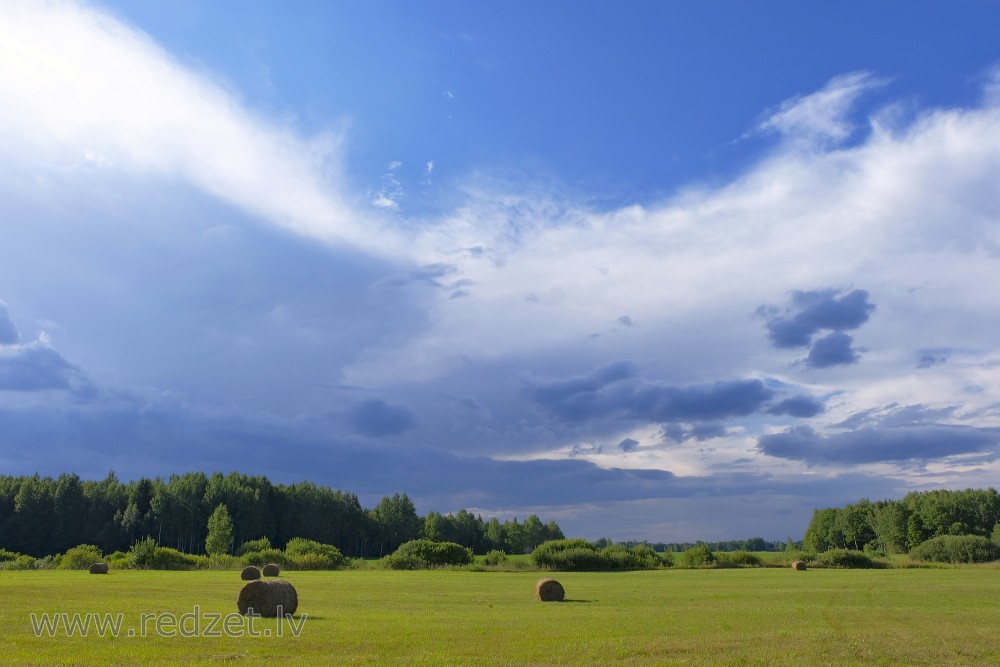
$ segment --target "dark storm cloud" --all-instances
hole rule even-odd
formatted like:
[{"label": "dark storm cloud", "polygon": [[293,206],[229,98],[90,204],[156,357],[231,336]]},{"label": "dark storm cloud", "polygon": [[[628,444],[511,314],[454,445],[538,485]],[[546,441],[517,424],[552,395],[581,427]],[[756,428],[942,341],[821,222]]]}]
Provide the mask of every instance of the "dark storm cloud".
[{"label": "dark storm cloud", "polygon": [[767,410],[768,414],[789,416],[799,418],[810,418],[822,413],[826,410],[822,402],[808,396],[794,396],[781,401]]},{"label": "dark storm cloud", "polygon": [[915,460],[924,461],[942,458],[958,454],[981,453],[997,454],[1000,441],[1000,429],[982,428],[937,424],[923,424],[890,428],[866,428],[824,436],[805,426],[792,428],[782,433],[761,436],[758,440],[758,450],[771,456],[820,464],[853,464]]},{"label": "dark storm cloud", "polygon": [[701,423],[686,427],[679,424],[668,424],[664,426],[661,432],[664,441],[672,441],[678,443],[683,443],[692,440],[703,441],[718,437],[723,437],[726,433],[726,429],[722,424],[714,423]]},{"label": "dark storm cloud", "polygon": [[0,301],[0,345],[17,345],[20,341],[20,335],[10,316],[8,307],[5,302]]},{"label": "dark storm cloud", "polygon": [[351,414],[350,421],[359,433],[372,437],[381,437],[398,435],[412,428],[416,422],[414,415],[405,407],[391,405],[380,399],[371,399],[360,404]]},{"label": "dark storm cloud", "polygon": [[627,453],[635,451],[638,447],[640,443],[636,440],[631,438],[626,438],[621,441],[618,446],[623,452]]},{"label": "dark storm cloud", "polygon": [[857,289],[841,296],[839,290],[825,289],[813,291],[797,291],[793,293],[791,303],[782,313],[773,307],[762,306],[757,312],[767,318],[768,336],[775,348],[792,348],[809,346],[814,335],[823,330],[838,332],[855,329],[867,322],[875,306],[869,302],[869,292]]},{"label": "dark storm cloud", "polygon": [[565,379],[529,379],[524,382],[524,394],[535,404],[558,419],[567,422],[583,422],[614,418],[650,422],[676,422],[712,421],[753,414],[774,396],[774,392],[757,379],[727,381],[681,386],[638,379],[636,366],[629,362],[617,362],[600,368],[588,375]]},{"label": "dark storm cloud", "polygon": [[695,424],[690,430],[691,437],[698,441],[702,441],[725,436],[726,430],[723,425],[715,423],[709,423],[705,424]]},{"label": "dark storm cloud", "polygon": [[806,365],[815,368],[827,368],[840,365],[851,365],[857,363],[860,358],[859,351],[853,348],[853,339],[850,335],[840,332],[835,332],[816,340],[805,360]]},{"label": "dark storm cloud", "polygon": [[955,350],[947,349],[931,349],[920,351],[920,355],[916,367],[919,369],[925,369],[945,364],[948,360],[949,356]]},{"label": "dark storm cloud", "polygon": [[70,363],[55,349],[41,342],[35,342],[25,345],[16,346],[0,351],[0,390],[26,392],[46,390],[84,390],[89,386],[89,382],[78,367]]}]

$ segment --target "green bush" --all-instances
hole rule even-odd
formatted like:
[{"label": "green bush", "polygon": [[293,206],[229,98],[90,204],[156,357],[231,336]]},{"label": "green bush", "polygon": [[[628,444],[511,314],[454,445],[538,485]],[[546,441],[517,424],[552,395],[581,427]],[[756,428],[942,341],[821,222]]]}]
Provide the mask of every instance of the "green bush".
[{"label": "green bush", "polygon": [[209,558],[205,556],[186,554],[175,549],[167,547],[157,547],[148,569],[163,570],[177,570],[200,569],[207,568],[209,563]]},{"label": "green bush", "polygon": [[11,561],[16,559],[22,556],[22,554],[5,550],[6,549],[0,549],[0,563],[7,561]]},{"label": "green bush", "polygon": [[473,558],[472,551],[453,542],[437,542],[425,539],[419,539],[407,542],[401,545],[392,556],[406,559],[413,558],[423,562],[427,566],[462,565],[472,564]]},{"label": "green bush", "polygon": [[499,550],[491,550],[485,554],[482,559],[483,564],[493,566],[501,565],[508,561],[508,557],[505,551]]},{"label": "green bush", "polygon": [[884,565],[874,560],[869,556],[861,551],[845,549],[833,549],[818,554],[809,562],[810,567],[825,568],[863,569],[884,567]]},{"label": "green bush", "polygon": [[[575,538],[573,539],[551,540],[544,542],[532,551],[531,558],[536,566],[555,570],[568,570],[604,569],[603,561],[597,554],[597,547],[584,539]],[[595,562],[598,566],[594,567]]]},{"label": "green bush", "polygon": [[96,546],[83,544],[69,549],[63,555],[59,563],[59,569],[70,569],[77,570],[88,569],[92,564],[103,561],[103,557],[100,549]]},{"label": "green bush", "polygon": [[252,552],[257,552],[273,548],[270,542],[270,540],[265,536],[258,539],[246,541],[237,549],[236,556],[242,556]]},{"label": "green bush", "polygon": [[[312,565],[301,569],[332,569],[346,564],[346,559],[338,548],[334,546],[302,538],[293,538],[286,543],[285,553],[293,563],[299,561]],[[321,562],[326,564],[322,567],[316,566]]]},{"label": "green bush", "polygon": [[1000,548],[988,538],[975,535],[946,535],[930,539],[918,545],[910,551],[910,557],[915,560],[928,562],[961,563],[975,563],[988,562],[1000,559]]},{"label": "green bush", "polygon": [[246,553],[242,558],[242,562],[258,567],[262,567],[267,564],[274,563],[282,566],[287,565],[289,558],[286,553],[277,549],[270,548]]},{"label": "green bush", "polygon": [[28,570],[39,569],[39,560],[29,555],[18,555],[13,558],[4,560],[0,564],[0,569],[13,571],[16,570]]},{"label": "green bush", "polygon": [[167,547],[160,547],[153,538],[148,537],[135,543],[130,549],[125,560],[130,560],[134,568],[141,569],[164,570],[181,570],[201,568],[207,568],[209,563],[208,557],[185,554],[175,549]]},{"label": "green bush", "polygon": [[703,543],[699,543],[690,547],[684,551],[684,562],[687,567],[710,567],[717,565],[717,559],[709,547]]},{"label": "green bush", "polygon": [[387,568],[395,570],[414,570],[426,568],[428,566],[426,562],[412,555],[400,554],[397,552],[383,559],[383,562]]},{"label": "green bush", "polygon": [[650,546],[646,544],[640,544],[631,548],[636,560],[642,564],[644,568],[649,569],[665,566],[670,566],[673,562],[671,555],[665,551],[663,554],[658,553]]},{"label": "green bush", "polygon": [[745,551],[735,551],[731,552],[721,552],[715,555],[717,562],[720,567],[759,567],[763,564],[760,557],[752,553]]},{"label": "green bush", "polygon": [[151,537],[147,537],[138,541],[129,549],[128,556],[132,563],[133,567],[140,569],[151,569],[150,563],[154,560],[156,550],[158,547],[156,540]]},{"label": "green bush", "polygon": [[662,561],[653,549],[647,545],[640,545],[630,548],[620,545],[610,545],[598,552],[605,562],[605,569],[624,570],[654,569],[662,566]]},{"label": "green bush", "polygon": [[557,571],[590,571],[652,569],[663,566],[666,561],[647,545],[640,545],[630,548],[620,545],[609,545],[599,550],[597,546],[585,540],[577,538],[573,539],[553,540],[545,542],[532,552],[531,557],[536,566]]},{"label": "green bush", "polygon": [[240,557],[228,554],[216,554],[208,557],[208,569],[217,570],[235,570],[242,569],[245,565],[244,560]]},{"label": "green bush", "polygon": [[335,561],[328,556],[314,553],[304,553],[306,554],[297,555],[289,558],[289,565],[295,569],[302,570],[329,570],[336,569],[344,564]]}]

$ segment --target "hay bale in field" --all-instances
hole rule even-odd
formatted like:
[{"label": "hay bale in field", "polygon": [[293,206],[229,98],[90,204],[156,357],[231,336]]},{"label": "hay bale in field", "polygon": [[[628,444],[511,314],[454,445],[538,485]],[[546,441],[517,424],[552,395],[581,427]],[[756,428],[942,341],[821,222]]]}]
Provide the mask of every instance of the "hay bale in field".
[{"label": "hay bale in field", "polygon": [[107,574],[109,571],[109,567],[107,563],[93,563],[89,568],[89,574]]},{"label": "hay bale in field", "polygon": [[551,601],[560,602],[564,600],[565,594],[563,586],[556,580],[549,578],[543,578],[536,583],[536,595],[537,599],[544,602]]},{"label": "hay bale in field", "polygon": [[262,570],[262,575],[266,577],[275,577],[279,576],[280,572],[280,568],[278,564],[271,563],[264,566]]},{"label": "hay bale in field", "polygon": [[251,613],[265,617],[278,617],[280,606],[282,615],[291,615],[296,611],[298,603],[297,591],[288,581],[277,579],[252,581],[244,586],[239,595],[237,605],[240,613],[247,616]]},{"label": "hay bale in field", "polygon": [[241,575],[241,580],[257,580],[261,578],[261,570],[254,566],[247,566],[242,570]]},{"label": "hay bale in field", "polygon": [[791,566],[792,569],[796,571],[803,571],[807,570],[807,564],[803,561],[794,561]]}]

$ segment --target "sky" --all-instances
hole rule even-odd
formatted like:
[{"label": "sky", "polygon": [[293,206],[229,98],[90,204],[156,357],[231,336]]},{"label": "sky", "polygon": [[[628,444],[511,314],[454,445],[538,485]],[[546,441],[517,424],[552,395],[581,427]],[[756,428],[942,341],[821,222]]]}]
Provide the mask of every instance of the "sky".
[{"label": "sky", "polygon": [[356,493],[368,508],[392,493],[407,492],[421,513],[466,508],[486,516],[555,519],[569,536],[660,541],[801,538],[814,509],[932,489],[995,486],[1000,463],[1000,1],[680,2],[261,2],[1,0],[0,5],[0,473],[135,478],[201,470],[265,474],[277,483],[307,480]]}]

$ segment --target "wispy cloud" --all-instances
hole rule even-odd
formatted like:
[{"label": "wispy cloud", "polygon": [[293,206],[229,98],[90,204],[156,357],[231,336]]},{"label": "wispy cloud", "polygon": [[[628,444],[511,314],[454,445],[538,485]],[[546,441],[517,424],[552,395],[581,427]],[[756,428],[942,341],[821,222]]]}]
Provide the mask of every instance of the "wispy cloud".
[{"label": "wispy cloud", "polygon": [[181,65],[144,34],[89,6],[67,1],[10,1],[0,6],[0,128],[4,161],[29,162],[38,169],[83,159],[125,171],[186,180],[209,193],[283,228],[333,244],[348,243],[378,253],[395,250],[393,235],[353,207],[339,187],[340,138],[335,130],[306,139],[285,124],[248,110],[236,94],[213,77]]}]

